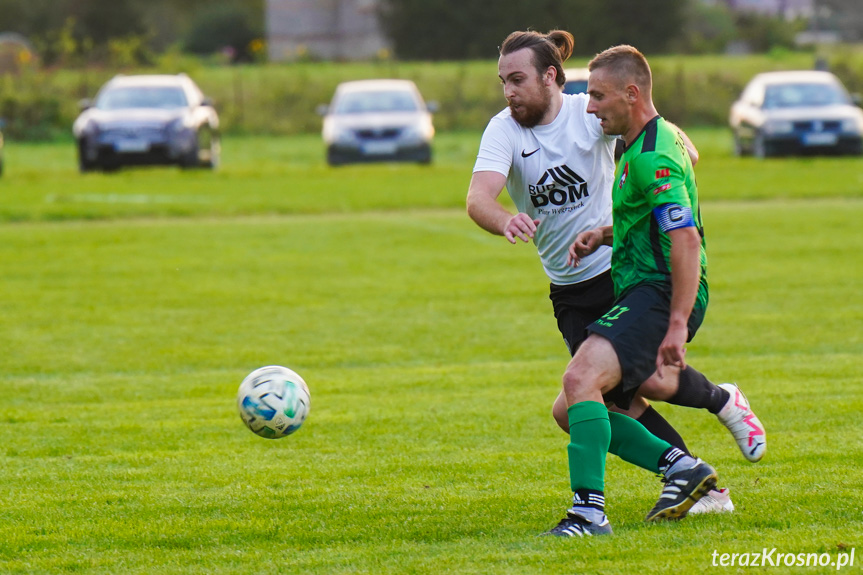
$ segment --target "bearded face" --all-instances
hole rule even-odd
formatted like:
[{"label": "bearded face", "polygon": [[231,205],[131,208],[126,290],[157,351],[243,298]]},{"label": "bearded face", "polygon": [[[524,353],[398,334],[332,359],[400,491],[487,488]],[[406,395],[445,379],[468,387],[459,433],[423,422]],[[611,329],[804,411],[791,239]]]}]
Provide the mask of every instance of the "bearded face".
[{"label": "bearded face", "polygon": [[515,102],[511,100],[509,107],[513,118],[522,126],[526,128],[532,128],[539,124],[551,104],[552,94],[551,89],[545,86],[541,83],[537,81],[536,88],[536,92],[519,99]]},{"label": "bearded face", "polygon": [[548,82],[543,82],[544,75],[537,70],[534,64],[531,49],[525,48],[500,57],[499,64],[499,75],[503,85],[504,95],[508,102],[513,119],[526,128],[533,128],[541,123],[552,106],[553,90],[559,88],[554,84],[547,85]]}]

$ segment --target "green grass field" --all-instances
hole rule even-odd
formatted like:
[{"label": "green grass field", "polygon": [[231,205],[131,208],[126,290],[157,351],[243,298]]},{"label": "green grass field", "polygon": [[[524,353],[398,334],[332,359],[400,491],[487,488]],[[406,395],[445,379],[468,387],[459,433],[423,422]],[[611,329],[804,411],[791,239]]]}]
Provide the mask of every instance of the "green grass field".
[{"label": "green grass field", "polygon": [[[609,457],[607,495],[615,536],[583,541],[535,537],[558,522],[570,501],[565,438],[549,416],[567,354],[552,317],[546,282],[532,246],[513,246],[478,229],[464,214],[463,202],[479,134],[441,134],[433,166],[375,165],[327,169],[318,137],[227,139],[222,170],[215,173],[156,168],[80,176],[70,144],[8,145],[0,193],[0,386],[0,573],[174,574],[297,573],[483,574],[749,572],[714,566],[713,553],[827,553],[832,562],[855,550],[854,573],[863,566],[863,442],[861,438],[863,330],[863,159],[835,158],[757,160],[732,158],[726,131],[691,130],[703,156],[698,171],[709,245],[712,306],[687,358],[715,381],[739,381],[768,430],[769,450],[761,464],[745,463],[727,431],[708,413],[659,404],[696,453],[714,464],[737,505],[737,512],[649,526],[642,521],[662,487],[651,474]],[[278,441],[260,439],[244,428],[235,410],[235,390],[248,371],[276,362],[302,373],[312,390],[312,414],[297,434]],[[795,569],[801,573],[837,571],[827,566]],[[794,572],[783,566],[752,571]]]}]

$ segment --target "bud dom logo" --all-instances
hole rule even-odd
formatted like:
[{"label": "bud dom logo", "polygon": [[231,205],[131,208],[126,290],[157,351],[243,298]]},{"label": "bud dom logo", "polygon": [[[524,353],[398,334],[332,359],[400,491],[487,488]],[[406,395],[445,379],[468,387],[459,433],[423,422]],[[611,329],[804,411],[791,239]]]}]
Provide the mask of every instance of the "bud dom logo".
[{"label": "bud dom logo", "polygon": [[561,206],[567,203],[573,203],[589,196],[586,181],[566,165],[547,170],[535,185],[529,185],[528,188],[532,203],[536,207],[541,207],[550,204]]}]

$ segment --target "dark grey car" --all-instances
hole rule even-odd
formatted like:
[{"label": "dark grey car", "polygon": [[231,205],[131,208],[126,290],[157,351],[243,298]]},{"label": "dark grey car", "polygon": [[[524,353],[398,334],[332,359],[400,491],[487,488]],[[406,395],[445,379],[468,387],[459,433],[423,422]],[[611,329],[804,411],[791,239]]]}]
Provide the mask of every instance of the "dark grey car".
[{"label": "dark grey car", "polygon": [[124,165],[174,164],[184,167],[216,167],[220,159],[219,119],[212,103],[187,75],[152,75],[116,76],[102,87],[94,101],[84,100],[81,105],[83,111],[73,124],[73,132],[78,145],[79,168],[82,172],[115,169]]}]

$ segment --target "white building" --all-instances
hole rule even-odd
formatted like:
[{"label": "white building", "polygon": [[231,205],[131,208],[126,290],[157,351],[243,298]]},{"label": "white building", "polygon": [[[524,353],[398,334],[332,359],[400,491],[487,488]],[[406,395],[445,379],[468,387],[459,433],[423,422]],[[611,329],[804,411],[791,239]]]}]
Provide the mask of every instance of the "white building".
[{"label": "white building", "polygon": [[781,16],[789,20],[800,18],[808,19],[814,14],[815,6],[814,0],[712,0],[713,3],[720,2],[728,5],[731,9],[739,11],[751,11],[773,16]]},{"label": "white building", "polygon": [[280,61],[313,58],[328,60],[361,60],[379,57],[389,52],[390,46],[381,31],[378,16],[378,0],[266,0],[266,21],[268,56],[271,61]]}]

